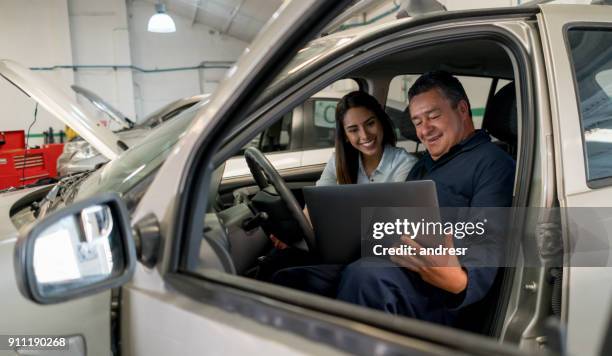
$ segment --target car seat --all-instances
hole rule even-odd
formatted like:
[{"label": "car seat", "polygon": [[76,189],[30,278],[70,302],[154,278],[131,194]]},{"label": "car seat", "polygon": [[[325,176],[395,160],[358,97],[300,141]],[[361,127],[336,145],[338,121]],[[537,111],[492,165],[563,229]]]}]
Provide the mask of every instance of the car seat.
[{"label": "car seat", "polygon": [[507,84],[494,94],[487,104],[483,119],[482,128],[486,130],[493,137],[498,140],[493,142],[516,159],[517,139],[518,135],[517,126],[517,118],[516,95],[514,81]]},{"label": "car seat", "polygon": [[414,152],[410,152],[420,159],[425,152],[424,146],[419,147],[420,145],[420,140],[417,136],[416,129],[414,125],[409,118],[409,114],[404,111],[394,110],[395,109],[386,108],[387,113],[398,130],[399,130],[398,141],[405,139],[416,142],[417,144]]}]

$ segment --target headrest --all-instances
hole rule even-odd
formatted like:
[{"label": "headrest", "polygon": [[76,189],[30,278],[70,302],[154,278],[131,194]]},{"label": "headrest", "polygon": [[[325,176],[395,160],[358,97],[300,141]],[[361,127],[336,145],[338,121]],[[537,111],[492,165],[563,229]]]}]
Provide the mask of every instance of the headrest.
[{"label": "headrest", "polygon": [[388,107],[385,110],[393,122],[396,127],[400,131],[401,137],[398,137],[398,141],[402,140],[402,137],[409,140],[417,142],[420,142],[416,134],[416,130],[407,113],[401,110],[396,109]]},{"label": "headrest", "polygon": [[497,139],[515,147],[517,143],[517,117],[516,98],[514,82],[511,82],[499,90],[491,99],[488,103],[484,114],[482,126],[488,133]]}]

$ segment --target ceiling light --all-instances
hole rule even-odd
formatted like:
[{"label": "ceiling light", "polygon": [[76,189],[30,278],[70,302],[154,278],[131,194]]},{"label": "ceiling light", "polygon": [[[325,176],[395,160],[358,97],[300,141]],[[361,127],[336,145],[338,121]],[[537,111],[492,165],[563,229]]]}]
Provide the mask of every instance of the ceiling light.
[{"label": "ceiling light", "polygon": [[164,4],[159,3],[155,5],[156,9],[156,13],[149,20],[147,28],[148,32],[163,33],[168,33],[175,32],[176,30],[175,24],[172,18],[166,13],[166,9]]}]

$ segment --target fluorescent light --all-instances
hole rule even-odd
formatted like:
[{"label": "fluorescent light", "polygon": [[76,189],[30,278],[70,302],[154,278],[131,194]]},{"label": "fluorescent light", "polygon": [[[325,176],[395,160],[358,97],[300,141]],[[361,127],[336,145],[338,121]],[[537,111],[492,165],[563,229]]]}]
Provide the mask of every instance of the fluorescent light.
[{"label": "fluorescent light", "polygon": [[166,9],[164,4],[158,3],[160,4],[156,4],[156,13],[150,19],[148,23],[147,29],[149,32],[162,33],[168,33],[175,32],[176,30],[175,24],[172,18],[166,13]]}]

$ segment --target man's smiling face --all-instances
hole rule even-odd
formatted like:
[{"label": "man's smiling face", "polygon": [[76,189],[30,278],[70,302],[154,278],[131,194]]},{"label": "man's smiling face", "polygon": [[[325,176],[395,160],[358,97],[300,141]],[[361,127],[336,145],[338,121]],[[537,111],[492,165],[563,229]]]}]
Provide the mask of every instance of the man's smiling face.
[{"label": "man's smiling face", "polygon": [[412,97],[409,104],[410,118],[416,129],[417,136],[425,146],[433,160],[437,160],[454,146],[472,134],[474,130],[467,103],[462,99],[454,108],[451,101],[447,99],[440,89],[434,88]]}]

